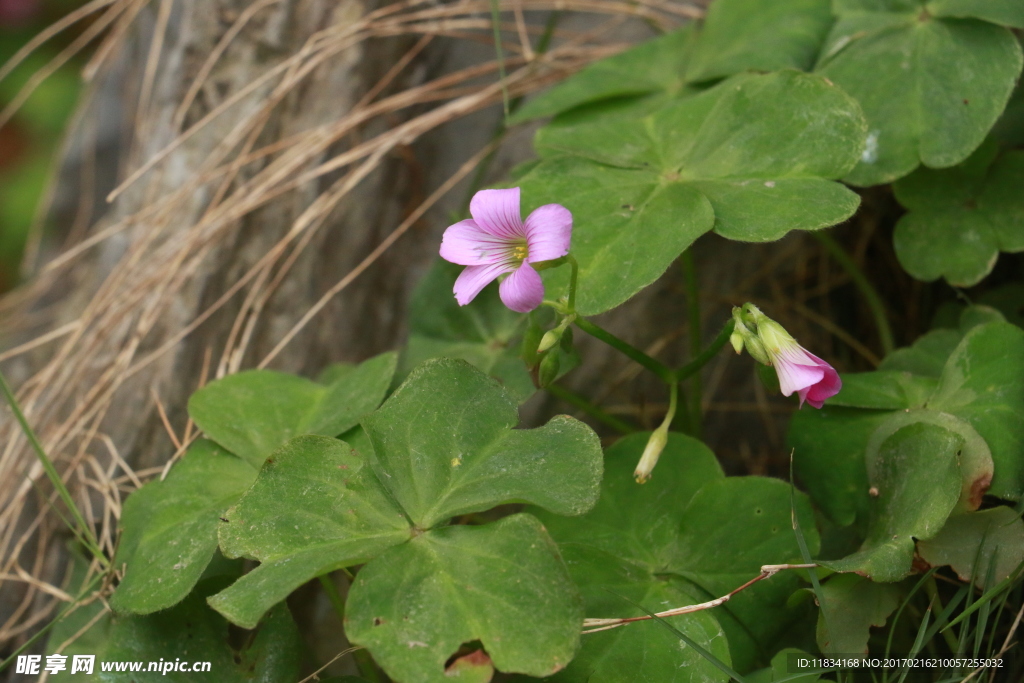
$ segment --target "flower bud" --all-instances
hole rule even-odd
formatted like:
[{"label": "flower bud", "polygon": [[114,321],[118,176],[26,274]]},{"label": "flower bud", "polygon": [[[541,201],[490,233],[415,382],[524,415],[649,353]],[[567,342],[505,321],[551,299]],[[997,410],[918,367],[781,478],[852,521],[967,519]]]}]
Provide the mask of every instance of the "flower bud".
[{"label": "flower bud", "polygon": [[649,480],[652,472],[659,459],[662,452],[667,444],[668,436],[668,426],[663,424],[651,434],[641,458],[634,472],[634,477],[637,483],[642,484]]},{"label": "flower bud", "polygon": [[771,365],[771,360],[757,333],[757,326],[746,313],[744,308],[734,307],[733,316],[735,322],[734,331],[730,340],[739,354],[738,342],[742,342],[747,351],[755,360],[764,365]]},{"label": "flower bud", "polygon": [[544,334],[537,349],[537,353],[544,353],[560,342],[568,327],[575,319],[575,315],[567,315],[558,326]]},{"label": "flower bud", "polygon": [[557,379],[560,368],[560,361],[558,352],[550,352],[545,354],[540,363],[538,373],[538,381],[540,388],[545,388]]},{"label": "flower bud", "polygon": [[543,353],[554,347],[560,341],[562,329],[560,328],[557,328],[550,330],[544,334],[537,349],[537,353]]}]

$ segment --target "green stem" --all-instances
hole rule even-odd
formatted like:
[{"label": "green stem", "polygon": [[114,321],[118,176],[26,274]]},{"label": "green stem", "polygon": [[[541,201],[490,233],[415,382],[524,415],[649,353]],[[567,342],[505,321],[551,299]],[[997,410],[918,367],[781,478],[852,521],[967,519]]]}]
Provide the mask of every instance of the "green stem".
[{"label": "green stem", "polygon": [[66,486],[24,415],[14,394],[2,373],[0,373],[0,388],[11,408],[25,435],[36,454],[48,478],[64,502],[78,527],[70,526],[71,530],[96,559],[105,569],[109,569],[109,562],[100,548],[97,540],[90,527],[79,510]]},{"label": "green stem", "polygon": [[590,321],[582,317],[577,317],[575,323],[581,330],[614,348],[655,374],[667,384],[676,381],[675,373],[666,366],[653,358]]},{"label": "green stem", "polygon": [[[687,294],[687,307],[689,327],[690,354],[696,354],[701,345],[702,337],[699,301],[699,289],[692,249],[687,249],[682,256],[682,264]],[[689,387],[691,404],[689,413],[690,417],[691,434],[696,438],[701,438],[703,416],[702,411],[702,387],[700,374],[695,372],[690,375]]]},{"label": "green stem", "polygon": [[550,384],[545,388],[551,395],[581,410],[598,421],[624,435],[628,435],[637,431],[636,429],[624,421],[608,413],[582,396],[566,388],[556,384]]},{"label": "green stem", "polygon": [[575,306],[578,276],[578,263],[571,253],[569,253],[564,257],[570,265],[571,270],[568,299],[568,308],[571,313],[575,313]]},{"label": "green stem", "polygon": [[696,373],[720,351],[728,341],[734,329],[735,321],[731,318],[724,326],[716,338],[690,362],[676,371],[675,376],[676,380],[681,382],[684,381]]},{"label": "green stem", "polygon": [[[371,683],[382,683],[378,670],[372,658],[363,647],[351,652],[361,676]],[[328,573],[318,577],[324,591],[343,625],[345,620],[345,608],[344,601]],[[351,574],[346,570],[346,574],[351,578]]]},{"label": "green stem", "polygon": [[811,233],[822,245],[826,250],[847,273],[866,301],[874,319],[878,332],[880,341],[885,355],[891,353],[895,348],[894,338],[883,301],[875,288],[863,272],[841,246],[829,235],[819,230]]}]

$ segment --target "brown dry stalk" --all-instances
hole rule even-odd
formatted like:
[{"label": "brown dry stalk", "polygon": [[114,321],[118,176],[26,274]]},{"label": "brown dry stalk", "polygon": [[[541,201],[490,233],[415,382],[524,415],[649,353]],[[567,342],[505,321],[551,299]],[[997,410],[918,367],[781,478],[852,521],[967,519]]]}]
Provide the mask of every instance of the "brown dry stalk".
[{"label": "brown dry stalk", "polygon": [[782,570],[805,569],[814,569],[819,565],[813,564],[782,564],[780,565],[763,565],[758,575],[721,597],[701,603],[679,607],[656,613],[653,617],[649,615],[625,618],[592,618],[584,619],[584,627],[583,634],[589,634],[616,628],[633,622],[649,620],[655,618],[666,618],[711,609],[722,605],[729,601],[732,597],[759,582],[770,578]]}]

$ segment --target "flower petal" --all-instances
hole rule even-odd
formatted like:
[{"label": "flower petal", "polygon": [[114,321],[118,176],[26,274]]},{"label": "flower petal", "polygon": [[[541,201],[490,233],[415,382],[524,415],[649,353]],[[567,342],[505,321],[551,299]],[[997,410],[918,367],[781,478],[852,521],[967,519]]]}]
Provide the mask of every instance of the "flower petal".
[{"label": "flower petal", "polygon": [[539,262],[560,258],[569,252],[572,228],[572,214],[568,209],[558,204],[549,204],[536,208],[527,218],[524,226],[527,242],[530,262]]},{"label": "flower petal", "polygon": [[[804,351],[800,346],[796,349],[785,351],[776,355],[772,359],[779,379],[781,393],[785,396],[808,389],[823,379],[825,372],[815,361],[819,360]],[[804,393],[801,398],[802,405]]]},{"label": "flower petal", "polygon": [[818,358],[812,354],[807,354],[819,362],[819,366],[824,372],[823,379],[808,389],[806,396],[807,403],[816,408],[821,408],[825,400],[837,394],[842,389],[842,382],[837,371],[826,362]]},{"label": "flower petal", "polygon": [[460,306],[467,305],[491,282],[504,272],[508,272],[512,269],[503,263],[494,264],[469,266],[464,269],[457,279],[454,285],[455,298]]},{"label": "flower petal", "polygon": [[520,188],[498,189],[481,190],[474,195],[470,203],[470,213],[477,224],[481,229],[495,237],[505,239],[525,239],[525,233],[520,214]]},{"label": "flower petal", "polygon": [[496,237],[482,230],[473,219],[460,221],[448,227],[445,231],[440,249],[441,258],[456,264],[470,266],[494,264],[509,258],[512,248],[507,241]]},{"label": "flower petal", "polygon": [[543,300],[544,288],[540,275],[528,263],[524,263],[501,283],[499,291],[500,297],[504,304],[513,311],[524,313],[531,311],[539,306]]}]

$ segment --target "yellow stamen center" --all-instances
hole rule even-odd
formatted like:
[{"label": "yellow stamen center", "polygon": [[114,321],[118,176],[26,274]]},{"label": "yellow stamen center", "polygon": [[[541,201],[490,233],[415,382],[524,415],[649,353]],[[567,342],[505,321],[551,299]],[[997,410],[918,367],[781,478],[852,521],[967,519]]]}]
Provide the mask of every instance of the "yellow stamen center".
[{"label": "yellow stamen center", "polygon": [[525,245],[514,247],[513,251],[513,255],[515,259],[521,260],[525,260],[528,255],[528,247]]}]

